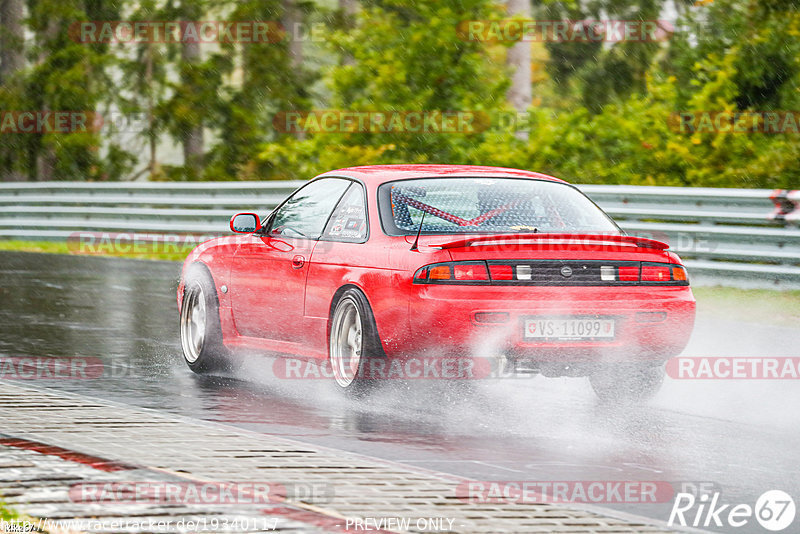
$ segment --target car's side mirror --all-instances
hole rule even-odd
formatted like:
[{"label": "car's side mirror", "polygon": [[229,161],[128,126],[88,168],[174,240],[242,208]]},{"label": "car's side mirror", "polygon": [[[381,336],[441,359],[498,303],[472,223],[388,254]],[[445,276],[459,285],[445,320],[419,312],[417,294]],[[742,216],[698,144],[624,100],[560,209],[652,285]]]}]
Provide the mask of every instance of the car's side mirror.
[{"label": "car's side mirror", "polygon": [[230,229],[236,233],[252,233],[260,228],[260,221],[258,215],[253,213],[240,213],[233,216],[230,221]]}]

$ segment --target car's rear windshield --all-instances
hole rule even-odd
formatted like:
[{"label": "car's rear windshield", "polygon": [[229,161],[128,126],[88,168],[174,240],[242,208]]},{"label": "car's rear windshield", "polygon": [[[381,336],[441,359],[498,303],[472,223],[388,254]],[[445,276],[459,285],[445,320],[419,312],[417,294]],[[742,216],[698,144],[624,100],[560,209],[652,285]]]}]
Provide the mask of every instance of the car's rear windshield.
[{"label": "car's rear windshield", "polygon": [[535,179],[455,177],[404,180],[384,183],[378,190],[381,217],[384,230],[390,235],[413,235],[420,229],[423,234],[556,232],[567,233],[598,232],[619,233],[619,228],[604,212],[578,190],[567,184]]}]

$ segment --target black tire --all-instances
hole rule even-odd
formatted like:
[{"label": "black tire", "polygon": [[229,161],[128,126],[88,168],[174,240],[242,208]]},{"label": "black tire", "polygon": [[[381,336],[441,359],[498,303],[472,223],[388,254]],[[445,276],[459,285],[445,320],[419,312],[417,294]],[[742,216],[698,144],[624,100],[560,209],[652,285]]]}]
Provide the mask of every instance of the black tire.
[{"label": "black tire", "polygon": [[665,374],[664,365],[632,364],[609,364],[589,374],[589,379],[593,389],[597,396],[602,402],[615,403],[628,403],[644,401],[653,397],[661,388]]},{"label": "black tire", "polygon": [[[219,314],[219,300],[213,280],[206,267],[196,266],[189,269],[185,280],[184,293],[181,307],[179,327],[182,351],[184,360],[192,371],[199,374],[230,368],[229,352],[222,343],[223,338]],[[199,326],[202,318],[202,328]]]},{"label": "black tire", "polygon": [[364,294],[359,289],[351,288],[343,293],[332,307],[330,319],[329,340],[329,359],[336,384],[349,395],[357,398],[365,396],[377,386],[377,380],[366,377],[366,368],[370,359],[385,357],[377,332],[375,321],[369,304]]}]

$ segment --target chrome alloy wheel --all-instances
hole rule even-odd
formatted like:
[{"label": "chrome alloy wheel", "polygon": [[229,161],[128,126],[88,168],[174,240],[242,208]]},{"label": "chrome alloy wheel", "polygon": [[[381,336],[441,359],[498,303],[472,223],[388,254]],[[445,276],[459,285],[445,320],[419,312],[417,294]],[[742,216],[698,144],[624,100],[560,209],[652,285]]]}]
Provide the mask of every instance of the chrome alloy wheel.
[{"label": "chrome alloy wheel", "polygon": [[201,287],[198,285],[190,291],[186,291],[184,297],[183,311],[180,325],[181,341],[185,359],[190,363],[194,363],[199,357],[202,351],[205,339],[207,316],[205,295]]},{"label": "chrome alloy wheel", "polygon": [[336,309],[331,330],[330,341],[330,355],[333,374],[338,385],[344,388],[348,387],[356,378],[359,370],[363,349],[363,337],[361,316],[355,302],[350,298],[345,298],[339,304]]}]

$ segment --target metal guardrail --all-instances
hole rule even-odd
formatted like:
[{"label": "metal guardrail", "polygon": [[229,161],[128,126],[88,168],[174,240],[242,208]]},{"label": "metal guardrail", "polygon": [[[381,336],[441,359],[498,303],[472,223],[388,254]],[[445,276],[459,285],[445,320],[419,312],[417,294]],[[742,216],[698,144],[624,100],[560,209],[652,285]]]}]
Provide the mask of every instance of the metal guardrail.
[{"label": "metal guardrail", "polygon": [[[786,202],[797,199],[797,192],[775,194],[773,190],[600,185],[578,186],[621,224],[627,232],[668,242],[673,250],[684,258],[691,273],[723,283],[791,286],[800,287],[800,229],[787,225],[798,218],[786,213]],[[304,182],[195,182],[91,183],[79,182],[0,183],[0,238],[31,240],[65,240],[78,231],[187,234],[227,234],[229,217],[237,211],[267,212]],[[773,202],[779,209],[773,213]]]}]

